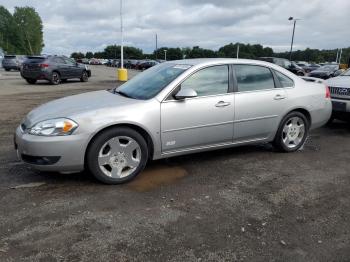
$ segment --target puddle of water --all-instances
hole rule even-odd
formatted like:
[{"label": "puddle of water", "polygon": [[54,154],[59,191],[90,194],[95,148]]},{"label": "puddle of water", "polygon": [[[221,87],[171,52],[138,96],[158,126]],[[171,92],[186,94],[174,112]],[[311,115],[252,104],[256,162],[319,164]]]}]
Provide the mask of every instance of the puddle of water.
[{"label": "puddle of water", "polygon": [[173,183],[187,175],[186,170],[180,167],[158,166],[153,166],[147,168],[133,180],[127,184],[127,188],[140,192],[144,192],[152,190],[156,188],[164,185],[168,185]]}]

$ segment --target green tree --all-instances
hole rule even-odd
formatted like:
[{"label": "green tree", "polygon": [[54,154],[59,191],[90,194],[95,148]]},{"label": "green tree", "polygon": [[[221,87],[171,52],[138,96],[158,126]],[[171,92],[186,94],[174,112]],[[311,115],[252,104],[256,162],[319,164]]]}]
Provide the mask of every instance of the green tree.
[{"label": "green tree", "polygon": [[88,59],[94,58],[92,57],[94,56],[92,52],[86,52],[85,58],[86,57]]},{"label": "green tree", "polygon": [[19,32],[19,28],[10,12],[5,8],[2,6],[0,6],[0,45],[6,53],[13,53],[24,54],[25,52],[23,46],[23,39],[21,39]]},{"label": "green tree", "polygon": [[176,60],[181,59],[183,58],[183,54],[181,49],[179,48],[174,48],[162,47],[158,49],[157,52],[155,50],[153,54],[155,58],[155,54],[157,53],[157,58],[160,59],[164,59],[165,57],[165,50],[166,52],[166,56],[167,60]]},{"label": "green tree", "polygon": [[40,54],[44,46],[43,35],[43,30],[42,21],[39,15],[34,8],[30,7],[16,7],[14,12],[13,17],[15,21],[18,26],[21,38],[22,38],[21,42],[23,43],[25,53],[31,55],[36,54]]},{"label": "green tree", "polygon": [[80,59],[85,57],[85,55],[83,53],[79,52],[73,52],[70,57],[76,59]]}]

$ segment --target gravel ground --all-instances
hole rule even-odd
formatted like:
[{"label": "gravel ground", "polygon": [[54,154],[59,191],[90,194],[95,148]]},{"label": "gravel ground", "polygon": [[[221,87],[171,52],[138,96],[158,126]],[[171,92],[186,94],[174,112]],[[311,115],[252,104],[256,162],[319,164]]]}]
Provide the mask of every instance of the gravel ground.
[{"label": "gravel ground", "polygon": [[97,66],[92,67],[93,75],[88,83],[69,82],[56,87],[43,82],[33,86],[26,84],[17,72],[0,72],[0,261],[309,261],[350,261],[350,128],[346,123],[336,122],[331,126],[319,129],[312,132],[303,150],[290,154],[276,153],[270,145],[242,147],[154,161],[133,182],[120,186],[108,186],[100,184],[85,173],[65,175],[54,173],[39,173],[18,162],[13,149],[12,138],[14,130],[26,113],[36,106],[52,99],[93,90],[110,88],[116,85],[115,69]]}]

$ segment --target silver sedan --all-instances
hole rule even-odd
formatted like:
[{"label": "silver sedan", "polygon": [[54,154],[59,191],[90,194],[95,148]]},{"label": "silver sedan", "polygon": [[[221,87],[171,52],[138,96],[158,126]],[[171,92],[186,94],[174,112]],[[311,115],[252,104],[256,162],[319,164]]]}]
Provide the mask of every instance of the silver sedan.
[{"label": "silver sedan", "polygon": [[100,181],[110,184],[117,184],[131,180],[144,169],[147,161],[191,153],[248,144],[265,143],[271,142],[279,151],[292,152],[297,150],[303,145],[310,130],[324,125],[330,118],[332,107],[328,88],[324,84],[308,82],[284,69],[276,65],[261,61],[232,59],[196,59],[165,62],[145,71],[119,87],[111,90],[91,92],[59,99],[45,104],[31,111],[16,130],[15,144],[19,157],[25,162],[40,170],[67,172],[82,171],[85,167]]}]

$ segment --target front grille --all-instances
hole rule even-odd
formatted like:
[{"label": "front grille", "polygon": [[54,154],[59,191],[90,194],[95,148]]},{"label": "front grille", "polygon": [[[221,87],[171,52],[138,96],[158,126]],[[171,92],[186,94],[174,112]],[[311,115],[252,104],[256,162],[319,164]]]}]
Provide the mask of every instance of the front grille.
[{"label": "front grille", "polygon": [[338,96],[350,96],[350,88],[336,87],[330,87],[332,86],[329,87],[331,95]]}]

